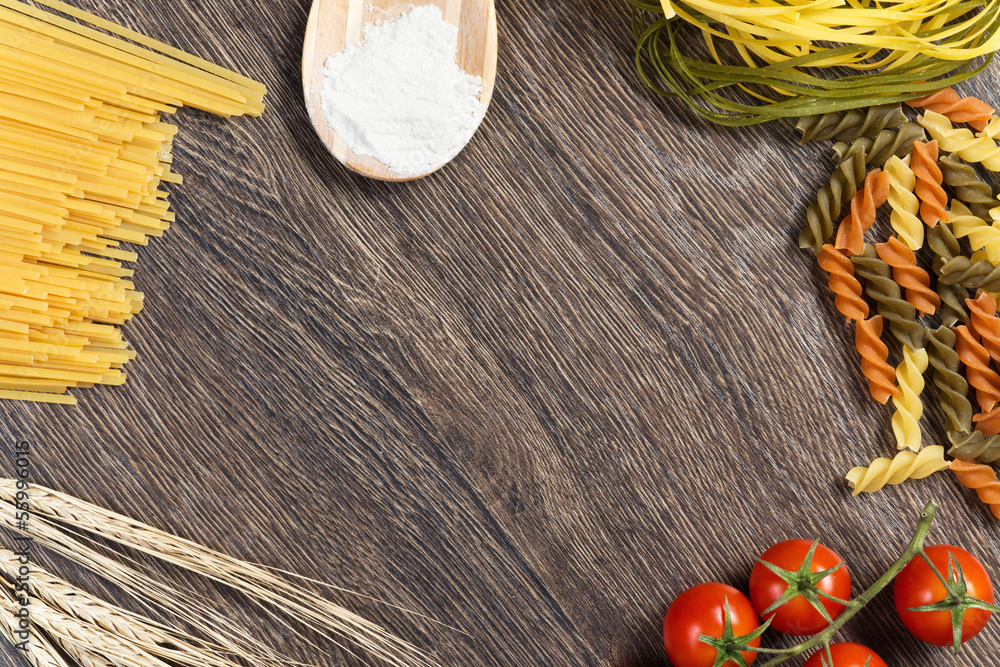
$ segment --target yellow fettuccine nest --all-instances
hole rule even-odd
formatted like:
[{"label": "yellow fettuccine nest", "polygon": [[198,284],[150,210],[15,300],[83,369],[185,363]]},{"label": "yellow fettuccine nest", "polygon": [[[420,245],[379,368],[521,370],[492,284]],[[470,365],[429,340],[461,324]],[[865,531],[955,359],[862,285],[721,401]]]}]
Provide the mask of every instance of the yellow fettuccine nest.
[{"label": "yellow fettuccine nest", "polygon": [[[1000,45],[1000,0],[711,0],[627,0],[633,6],[632,29],[637,41],[635,66],[640,79],[656,94],[679,98],[702,117],[723,125],[738,126],[894,103],[927,95],[976,75],[985,68]],[[689,39],[691,29],[697,31],[706,46],[704,50]]]},{"label": "yellow fettuccine nest", "polygon": [[[952,0],[914,0],[876,4],[854,0],[791,0],[781,3],[770,0],[692,0],[676,5],[670,0],[660,0],[666,18],[679,17],[702,31],[716,61],[720,62],[712,40],[720,38],[733,42],[747,64],[756,65],[754,57],[767,64],[775,64],[812,53],[831,51],[831,57],[810,62],[810,67],[844,66],[859,70],[891,69],[920,54],[944,60],[966,60],[992,53],[1000,46],[1000,30],[989,34],[990,23],[982,21],[981,13],[969,11],[977,7],[983,12],[997,12],[997,0],[977,4]],[[832,51],[844,45],[864,48],[845,54]],[[883,56],[877,61],[869,60],[881,51]]]}]

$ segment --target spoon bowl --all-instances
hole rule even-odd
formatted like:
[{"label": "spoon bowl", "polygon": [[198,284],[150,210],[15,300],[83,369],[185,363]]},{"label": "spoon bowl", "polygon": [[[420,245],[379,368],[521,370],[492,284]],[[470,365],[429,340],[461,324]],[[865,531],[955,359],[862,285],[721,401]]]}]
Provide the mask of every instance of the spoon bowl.
[{"label": "spoon bowl", "polygon": [[402,176],[391,171],[381,162],[371,157],[355,154],[328,124],[322,108],[321,97],[326,59],[346,46],[359,43],[362,27],[370,22],[395,20],[415,6],[434,5],[440,9],[445,20],[458,28],[457,63],[468,74],[482,78],[481,104],[488,107],[494,88],[497,60],[497,30],[494,0],[414,0],[410,3],[391,0],[313,0],[305,35],[302,64],[304,96],[310,119],[321,140],[334,157],[354,172],[370,178],[388,181],[408,181],[433,173],[439,166],[420,174]]}]

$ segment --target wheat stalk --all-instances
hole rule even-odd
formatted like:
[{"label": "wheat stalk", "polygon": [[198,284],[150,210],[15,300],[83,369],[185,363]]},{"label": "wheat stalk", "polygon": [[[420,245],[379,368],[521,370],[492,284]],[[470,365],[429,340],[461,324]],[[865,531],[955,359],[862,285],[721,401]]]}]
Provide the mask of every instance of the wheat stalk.
[{"label": "wheat stalk", "polygon": [[[324,598],[291,583],[289,579],[302,583],[310,580],[291,573],[239,560],[130,518],[53,490],[32,485],[29,493],[32,515],[27,533],[45,546],[117,584],[134,596],[166,609],[189,622],[195,622],[204,628],[204,614],[212,615],[217,624],[221,620],[210,610],[149,577],[100,554],[82,543],[67,527],[92,534],[155,557],[228,586],[248,596],[282,623],[277,613],[287,613],[306,626],[325,635],[337,644],[336,636],[343,637],[389,664],[399,667],[431,667],[437,664],[429,655],[377,625]],[[278,655],[236,630],[227,622],[216,626],[221,630],[212,640],[238,653],[250,652],[269,661],[281,661]],[[16,506],[17,480],[0,478],[0,501]],[[13,512],[5,512],[0,521],[17,531]]]},{"label": "wheat stalk", "polygon": [[[61,555],[120,587],[135,599],[151,607],[164,609],[191,625],[207,630],[215,639],[235,653],[242,655],[249,654],[260,656],[254,664],[273,666],[285,660],[278,654],[246,633],[226,618],[197,599],[165,584],[140,571],[129,567],[97,551],[75,537],[73,533],[61,532],[56,525],[43,517],[34,517],[29,534],[42,546]],[[265,607],[264,611],[291,629],[287,622]],[[5,520],[9,527],[14,527],[14,520]],[[407,665],[410,663],[390,661],[394,665]],[[350,652],[348,648],[336,643],[346,651]],[[141,565],[132,561],[137,568]]]},{"label": "wheat stalk", "polygon": [[[33,667],[72,667],[52,645],[47,638],[36,633],[31,637],[28,652],[20,651],[21,655],[27,659]],[[0,593],[0,635],[13,646],[17,646],[20,639],[15,633],[19,630],[15,620],[18,609],[14,602],[10,599],[9,594],[5,590]]]},{"label": "wheat stalk", "polygon": [[[267,667],[275,667],[286,661],[280,655],[239,628],[229,620],[201,602],[144,574],[98,552],[67,535],[61,534],[56,527],[45,521],[32,521],[31,536],[41,545],[63,556],[116,585],[144,605],[167,610],[179,619],[199,628],[216,643],[230,653],[252,658],[251,662]],[[10,528],[17,529],[12,514],[0,513],[0,520]]]},{"label": "wheat stalk", "polygon": [[35,600],[31,606],[31,623],[47,634],[54,644],[78,662],[88,667],[87,663],[95,659],[101,664],[108,664],[120,667],[169,667],[169,665],[119,637],[96,626],[90,625]]},{"label": "wheat stalk", "polygon": [[[150,657],[121,638],[52,608],[35,598],[31,598],[29,607],[31,627],[35,630],[33,640],[37,641],[40,636],[46,637],[50,642],[82,667],[169,667],[166,663]],[[19,610],[19,605],[12,600],[9,581],[8,588],[0,600],[0,613],[12,618]],[[33,653],[33,642],[28,646]]]},{"label": "wheat stalk", "polygon": [[[226,658],[220,648],[186,636],[170,627],[133,613],[99,599],[65,582],[39,567],[33,565],[30,574],[30,594],[52,608],[113,635],[154,657],[166,660],[173,664],[195,667],[239,667],[236,663]],[[12,582],[17,580],[20,562],[17,555],[10,551],[0,550],[0,572]],[[253,661],[254,656],[244,654],[243,657]]]},{"label": "wheat stalk", "polygon": [[[193,667],[241,667],[237,663],[224,659],[211,650],[196,645],[172,629],[104,602],[69,585],[34,565],[31,570],[30,623],[33,630],[26,655],[33,664],[46,667],[169,667],[173,665],[189,665]],[[16,643],[13,620],[20,608],[11,598],[18,565],[17,556],[5,551],[1,556],[0,569],[8,576],[7,587],[0,595],[0,615],[5,638]],[[67,663],[62,654],[70,658],[73,663]]]}]

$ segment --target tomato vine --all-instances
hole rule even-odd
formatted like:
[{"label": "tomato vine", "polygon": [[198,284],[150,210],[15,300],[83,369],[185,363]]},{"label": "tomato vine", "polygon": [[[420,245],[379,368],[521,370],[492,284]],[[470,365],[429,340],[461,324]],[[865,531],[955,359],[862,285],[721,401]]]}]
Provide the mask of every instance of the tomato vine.
[{"label": "tomato vine", "polygon": [[[791,592],[779,599],[786,603],[800,594],[822,617],[825,627],[808,639],[791,647],[777,649],[759,647],[759,637],[775,618],[773,612],[780,604],[768,605],[764,615],[772,614],[758,627],[748,626],[743,614],[739,620],[745,634],[734,633],[734,618],[727,598],[717,626],[725,630],[714,635],[699,634],[696,641],[711,648],[710,664],[714,667],[748,667],[758,654],[768,659],[757,667],[774,667],[794,657],[819,649],[821,663],[834,665],[830,638],[901,573],[913,571],[915,563],[932,572],[933,584],[941,586],[940,602],[902,608],[899,615],[944,612],[950,620],[947,636],[953,638],[954,649],[982,627],[992,612],[1000,612],[1000,608],[993,604],[992,588],[987,589],[986,600],[977,597],[985,588],[967,587],[962,567],[953,556],[945,556],[947,577],[929,555],[940,548],[961,551],[974,561],[974,557],[955,547],[937,546],[924,548],[924,544],[938,507],[934,502],[928,502],[921,513],[911,538],[902,554],[883,575],[859,595],[849,600],[843,600],[815,588],[825,575],[835,573],[841,566],[835,565],[817,573],[810,572],[816,545],[807,551],[806,557],[796,571],[788,571],[761,560],[767,569],[785,579]],[[969,634],[968,621],[963,635],[963,618],[967,610],[978,616],[979,627]],[[836,616],[825,613],[820,598],[833,601],[844,606]],[[984,572],[972,581],[985,577],[988,586],[988,576]],[[668,629],[665,618],[665,642]],[[741,593],[733,589],[735,595],[742,597]]]}]

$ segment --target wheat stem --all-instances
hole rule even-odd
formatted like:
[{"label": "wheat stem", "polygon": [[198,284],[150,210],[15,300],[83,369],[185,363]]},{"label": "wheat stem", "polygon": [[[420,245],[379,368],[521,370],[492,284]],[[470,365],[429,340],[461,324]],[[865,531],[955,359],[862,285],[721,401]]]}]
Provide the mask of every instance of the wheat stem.
[{"label": "wheat stem", "polygon": [[[290,627],[278,614],[287,614],[305,626],[324,635],[345,650],[335,637],[342,637],[391,665],[402,667],[431,667],[437,664],[431,656],[376,624],[291,582],[304,583],[306,579],[286,572],[239,560],[130,518],[53,490],[32,485],[30,489],[32,516],[27,533],[40,543],[120,586],[137,598],[166,609],[186,621],[204,627],[204,615],[211,615],[217,627],[225,630],[213,636],[213,641],[239,653],[250,651],[257,656],[280,662],[278,655],[221,620],[218,615],[146,575],[122,565],[83,544],[84,537],[74,531],[83,531],[152,556],[230,587],[248,596],[272,617]],[[11,479],[0,479],[0,502],[16,505],[17,481]],[[0,513],[0,522],[15,530],[14,512]]]}]

